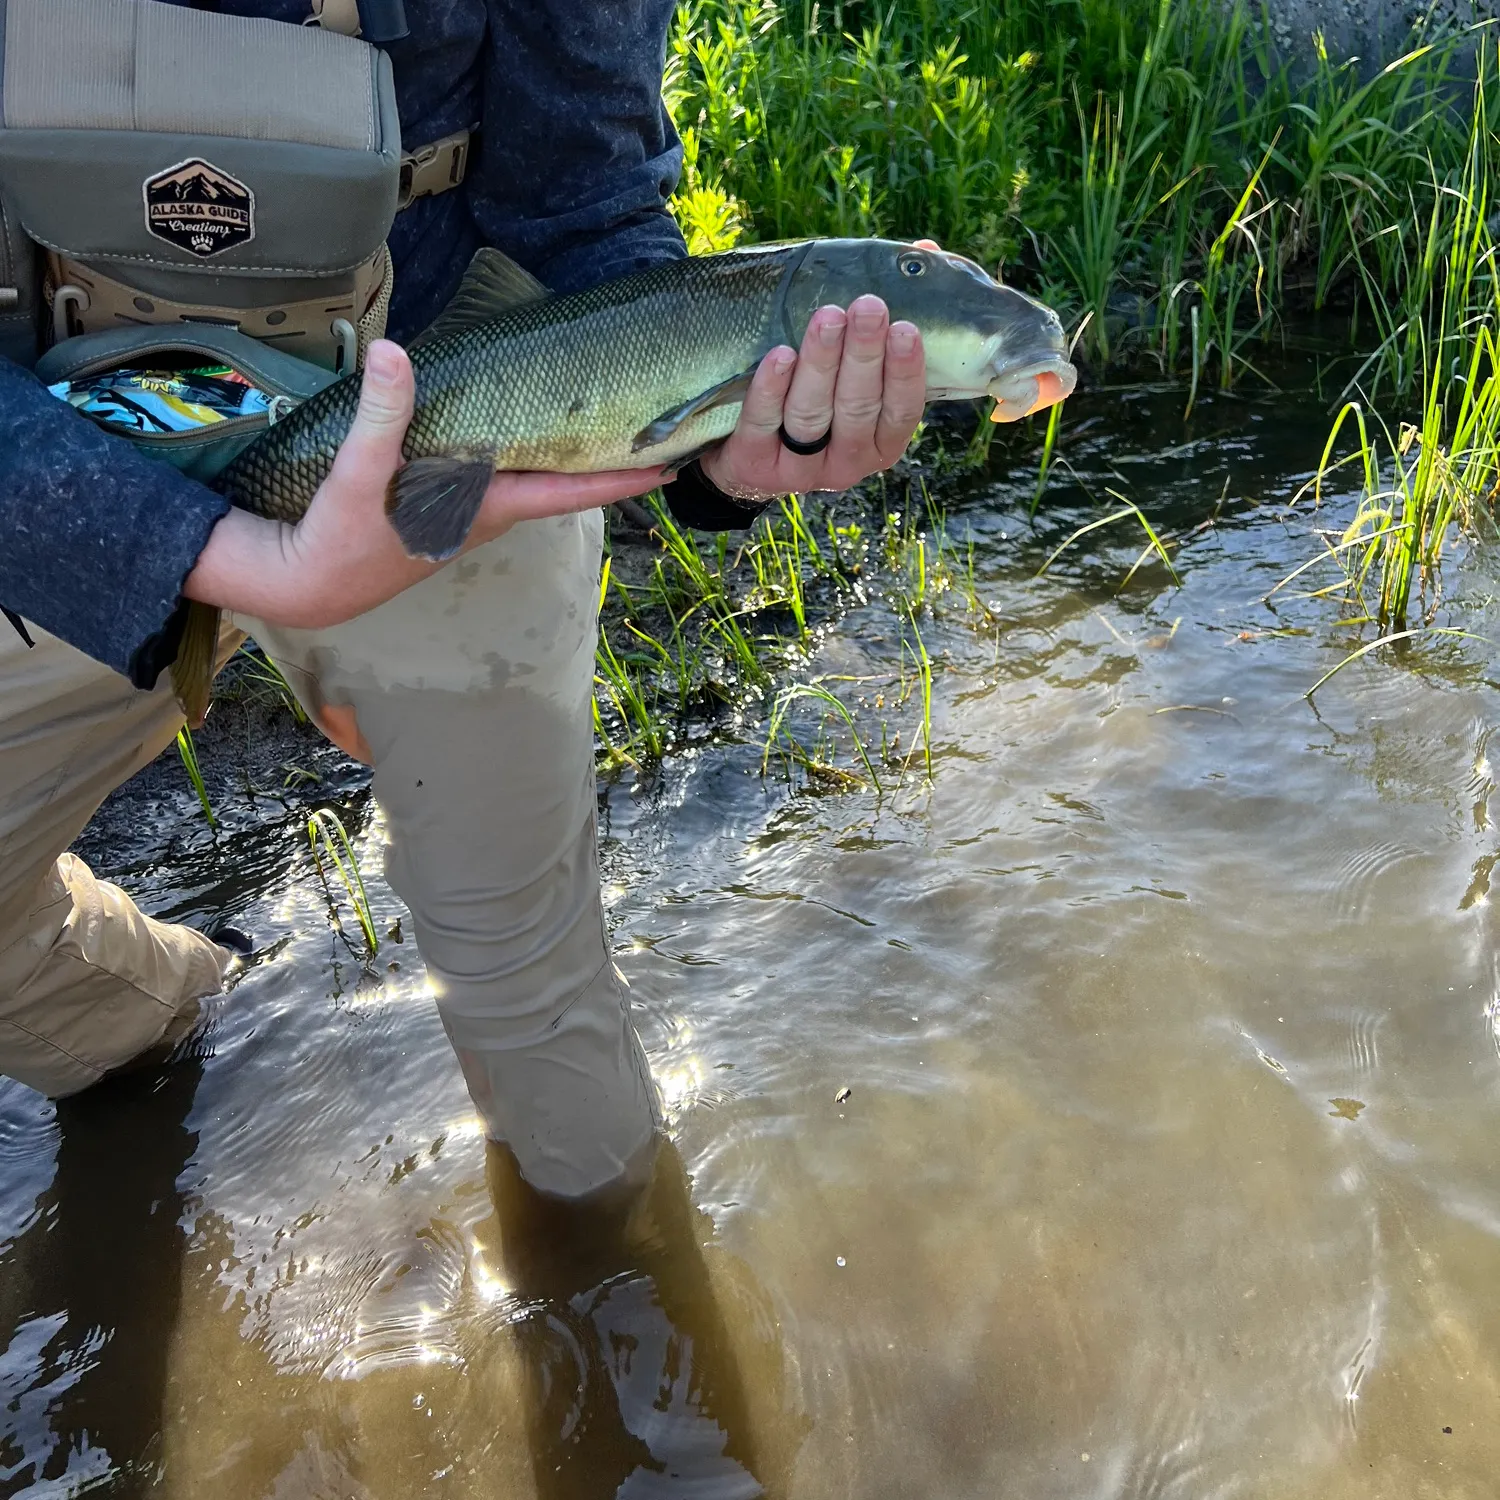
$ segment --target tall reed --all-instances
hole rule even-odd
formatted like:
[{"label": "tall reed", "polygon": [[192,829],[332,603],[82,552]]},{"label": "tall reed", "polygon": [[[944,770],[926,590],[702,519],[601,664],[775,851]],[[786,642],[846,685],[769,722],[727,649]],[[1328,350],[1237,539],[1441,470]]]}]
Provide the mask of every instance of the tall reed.
[{"label": "tall reed", "polygon": [[[1334,422],[1312,490],[1318,500],[1333,468],[1357,458],[1363,481],[1354,518],[1328,553],[1343,575],[1345,590],[1363,617],[1385,631],[1405,632],[1413,621],[1430,624],[1440,599],[1440,563],[1454,533],[1491,514],[1500,491],[1500,271],[1489,212],[1496,151],[1489,110],[1493,53],[1487,48],[1481,55],[1463,167],[1454,181],[1437,182],[1426,231],[1420,278],[1421,298],[1389,332],[1350,384],[1386,378],[1397,390],[1410,374],[1420,377],[1421,405],[1411,421],[1399,422],[1394,438],[1385,423],[1368,421],[1359,401],[1347,401]],[[1355,450],[1336,464],[1332,456],[1346,426],[1358,435]]]}]

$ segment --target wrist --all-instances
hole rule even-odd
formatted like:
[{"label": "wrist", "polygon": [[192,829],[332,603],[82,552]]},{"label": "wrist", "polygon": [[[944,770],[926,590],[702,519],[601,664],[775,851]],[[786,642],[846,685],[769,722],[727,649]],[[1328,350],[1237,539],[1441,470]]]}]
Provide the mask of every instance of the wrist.
[{"label": "wrist", "polygon": [[707,472],[701,457],[684,466],[677,476],[662,486],[663,498],[674,519],[681,525],[703,531],[721,531],[745,529],[751,526],[768,503],[768,499],[746,499],[722,488]]},{"label": "wrist", "polygon": [[358,612],[358,604],[342,610],[338,578],[329,576],[335,551],[320,546],[304,532],[305,523],[296,527],[233,508],[216,524],[196,564],[184,583],[183,596],[288,628],[318,628],[340,622]]},{"label": "wrist", "polygon": [[702,477],[727,499],[749,506],[760,507],[777,497],[775,493],[746,486],[736,480],[729,468],[725,455],[727,444],[721,444],[699,457],[694,462]]},{"label": "wrist", "polygon": [[195,564],[183,583],[183,596],[225,609],[271,618],[280,616],[295,592],[293,555],[289,543],[293,528],[231,507],[213,528]]}]

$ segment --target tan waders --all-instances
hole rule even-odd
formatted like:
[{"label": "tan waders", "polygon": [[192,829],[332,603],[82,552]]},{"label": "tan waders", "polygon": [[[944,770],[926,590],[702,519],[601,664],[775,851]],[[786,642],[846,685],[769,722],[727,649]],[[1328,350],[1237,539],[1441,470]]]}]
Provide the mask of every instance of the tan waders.
[{"label": "tan waders", "polygon": [[[602,516],[598,511],[521,525],[360,619],[324,632],[277,630],[246,621],[315,715],[354,717],[375,766],[375,793],[386,817],[390,882],[409,907],[446,1030],[491,1137],[509,1144],[529,1182],[543,1191],[574,1197],[647,1169],[657,1120],[654,1088],[610,956],[598,890],[591,702]],[[149,695],[43,633],[30,651],[7,626],[0,630],[0,1071],[55,1096],[77,1091],[154,1043],[218,983],[228,955],[195,932],[154,922],[64,851],[108,792],[170,744],[183,720],[165,684]]]},{"label": "tan waders", "polygon": [[521,524],[370,613],[335,629],[307,633],[242,622],[277,661],[313,716],[353,716],[375,768],[374,790],[387,822],[387,878],[410,908],[442,1019],[490,1136],[509,1145],[529,1183],[543,1191],[574,1197],[648,1169],[657,1118],[654,1088],[610,955],[598,882],[592,704],[602,513],[592,511]]},{"label": "tan waders", "polygon": [[[118,888],[99,880],[67,850],[107,794],[170,745],[184,720],[168,688],[139,693],[124,678],[33,626],[31,649],[7,623],[0,621],[0,1071],[56,1098],[79,1091],[192,1021],[200,998],[217,991],[231,955],[195,931],[146,918]],[[237,634],[220,645],[233,651]]]}]

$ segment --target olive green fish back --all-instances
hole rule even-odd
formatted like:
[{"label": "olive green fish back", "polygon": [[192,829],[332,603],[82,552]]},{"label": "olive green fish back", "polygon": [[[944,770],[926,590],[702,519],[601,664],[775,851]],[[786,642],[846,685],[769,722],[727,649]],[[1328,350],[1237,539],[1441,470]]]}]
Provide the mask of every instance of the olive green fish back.
[{"label": "olive green fish back", "polygon": [[697,258],[664,264],[577,295],[534,302],[476,327],[437,339],[419,350],[419,408],[407,443],[410,457],[440,452],[493,455],[496,468],[576,471],[657,464],[680,455],[733,428],[733,409],[685,423],[667,442],[639,449],[634,440],[654,419],[753,367],[779,338],[777,292],[795,248]]},{"label": "olive green fish back", "polygon": [[[409,459],[441,455],[489,461],[497,468],[585,471],[666,463],[729,433],[738,407],[711,407],[686,419],[662,442],[639,448],[635,439],[658,418],[750,369],[783,338],[778,290],[801,244],[666,262],[578,294],[532,300],[455,331],[439,331],[413,350],[418,406],[403,450]],[[352,376],[326,389],[280,422],[236,461],[225,477],[225,489],[237,506],[292,523],[304,513],[351,424],[358,400],[358,383]]]}]

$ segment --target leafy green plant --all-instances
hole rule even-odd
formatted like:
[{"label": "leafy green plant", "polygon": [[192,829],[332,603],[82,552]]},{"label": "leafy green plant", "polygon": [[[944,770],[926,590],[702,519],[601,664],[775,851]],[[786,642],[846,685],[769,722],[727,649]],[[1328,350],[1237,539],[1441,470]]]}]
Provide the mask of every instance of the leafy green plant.
[{"label": "leafy green plant", "polygon": [[320,808],[310,816],[307,823],[307,835],[313,859],[328,896],[330,914],[336,926],[343,927],[338,918],[337,903],[329,885],[323,862],[325,854],[334,864],[354,912],[366,946],[366,957],[373,959],[379,951],[379,939],[357,859],[342,820],[331,808]]},{"label": "leafy green plant", "polygon": [[177,732],[176,743],[180,758],[210,828],[217,830],[219,825],[210,803],[196,750],[196,745],[189,727],[185,725]]}]

